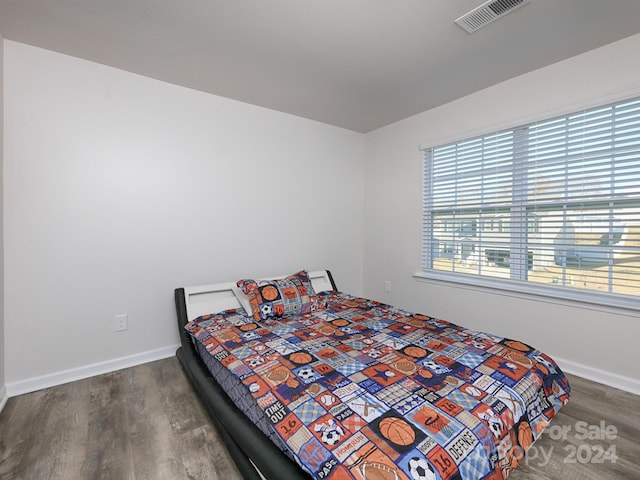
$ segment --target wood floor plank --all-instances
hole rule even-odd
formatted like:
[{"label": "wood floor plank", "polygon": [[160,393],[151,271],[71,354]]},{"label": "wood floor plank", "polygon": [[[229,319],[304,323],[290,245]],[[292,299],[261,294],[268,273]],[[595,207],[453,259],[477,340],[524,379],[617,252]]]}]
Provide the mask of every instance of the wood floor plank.
[{"label": "wood floor plank", "polygon": [[[216,430],[210,425],[204,425],[193,430],[185,432],[180,435],[180,440],[184,446],[181,450],[183,463],[189,479],[194,478],[212,480],[241,480],[241,476],[232,462],[226,449],[222,444],[219,436]],[[193,454],[197,451],[197,455]]]},{"label": "wood floor plank", "polygon": [[[130,425],[130,434],[133,458],[136,474],[136,480],[174,480],[188,479],[186,472],[181,460],[179,451],[181,443],[174,433],[162,401],[158,393],[161,388],[153,374],[154,365],[148,364],[132,370],[131,382],[127,397],[127,403]],[[152,391],[157,393],[153,395],[148,395]]]},{"label": "wood floor plank", "polygon": [[84,445],[85,455],[80,472],[83,478],[135,480],[130,443],[128,432],[128,420],[125,401],[125,392],[123,388],[123,378],[126,374],[126,369],[90,378],[89,381],[88,431],[86,444]]},{"label": "wood floor plank", "polygon": [[[5,480],[241,480],[240,476],[218,434],[186,378],[176,358],[162,360],[11,398],[0,415],[0,479]],[[640,397],[577,377],[569,376],[572,387],[570,403],[562,409],[509,478],[513,480],[634,480],[640,479]],[[582,438],[581,430],[587,427],[602,431],[609,426],[615,427],[615,433],[595,438]],[[615,447],[617,459],[597,458],[598,452]]]},{"label": "wood floor plank", "polygon": [[163,410],[166,414],[174,436],[178,444],[175,450],[182,460],[188,479],[194,478],[216,480],[241,479],[233,463],[216,430],[213,426],[200,402],[194,395],[192,388],[184,375],[176,375],[174,371],[181,369],[178,360],[174,358],[167,362],[155,364],[151,373],[158,386],[158,396]]},{"label": "wood floor plank", "polygon": [[51,436],[45,438],[48,445],[48,454],[44,457],[49,460],[46,464],[49,468],[48,472],[43,471],[43,478],[61,480],[76,476],[84,455],[73,445],[81,445],[85,443],[87,434],[86,421],[87,417],[86,384],[76,385],[66,384],[51,389],[57,393],[55,399],[51,398],[45,400],[51,404],[51,410],[47,424],[42,426],[45,432],[54,432]]},{"label": "wood floor plank", "polygon": [[0,476],[9,480],[24,478],[28,478],[28,470],[33,463],[32,457],[39,455],[36,451],[41,442],[32,439],[37,433],[38,427],[46,416],[45,410],[42,406],[48,393],[44,390],[20,397],[10,398],[0,416],[0,447],[2,462],[0,462]]}]

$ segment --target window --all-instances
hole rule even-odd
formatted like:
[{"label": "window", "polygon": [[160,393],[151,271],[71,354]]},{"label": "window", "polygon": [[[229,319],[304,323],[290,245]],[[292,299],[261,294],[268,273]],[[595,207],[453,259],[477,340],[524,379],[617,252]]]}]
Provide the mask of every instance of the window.
[{"label": "window", "polygon": [[637,300],[640,295],[640,98],[424,150],[423,241],[423,276],[446,274],[446,278],[467,283],[481,283],[485,278],[508,288],[536,288],[561,297],[569,292],[581,292],[599,296],[605,302],[615,297]]}]

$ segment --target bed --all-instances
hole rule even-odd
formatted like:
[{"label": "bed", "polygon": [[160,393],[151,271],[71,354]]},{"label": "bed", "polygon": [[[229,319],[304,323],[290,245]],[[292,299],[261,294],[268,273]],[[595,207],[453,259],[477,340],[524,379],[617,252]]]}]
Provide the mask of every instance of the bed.
[{"label": "bed", "polygon": [[561,407],[567,403],[571,391],[567,378],[549,356],[522,342],[464,328],[451,323],[339,291],[329,271],[302,271],[292,275],[175,289],[175,301],[181,344],[176,355],[244,479],[419,480],[499,480],[508,476]]}]

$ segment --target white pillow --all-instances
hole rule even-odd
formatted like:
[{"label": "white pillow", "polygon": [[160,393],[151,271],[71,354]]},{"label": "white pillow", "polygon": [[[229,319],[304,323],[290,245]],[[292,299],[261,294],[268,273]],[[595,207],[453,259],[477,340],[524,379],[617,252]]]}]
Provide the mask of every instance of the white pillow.
[{"label": "white pillow", "polygon": [[253,315],[252,310],[250,303],[249,298],[242,290],[242,289],[234,285],[232,288],[234,294],[241,305],[245,311],[245,314],[250,317]]}]

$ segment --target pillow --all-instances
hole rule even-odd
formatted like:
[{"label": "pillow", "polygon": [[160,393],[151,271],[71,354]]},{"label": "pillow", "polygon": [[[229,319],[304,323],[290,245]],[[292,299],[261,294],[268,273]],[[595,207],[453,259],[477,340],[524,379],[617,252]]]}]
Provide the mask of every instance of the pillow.
[{"label": "pillow", "polygon": [[249,298],[238,286],[232,286],[232,290],[236,298],[244,310],[247,316],[252,316],[253,314]]},{"label": "pillow", "polygon": [[237,285],[248,297],[253,318],[258,321],[295,314],[305,314],[320,308],[320,300],[313,288],[305,269],[299,272],[281,279],[256,281],[252,279],[238,280]]}]

